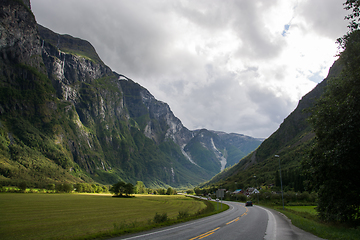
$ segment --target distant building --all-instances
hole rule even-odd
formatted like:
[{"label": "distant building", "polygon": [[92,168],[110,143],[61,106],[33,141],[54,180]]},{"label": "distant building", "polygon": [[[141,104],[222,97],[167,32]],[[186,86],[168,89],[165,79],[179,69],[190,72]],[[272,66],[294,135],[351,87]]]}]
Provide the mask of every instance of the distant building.
[{"label": "distant building", "polygon": [[244,194],[248,196],[252,194],[255,194],[260,193],[259,190],[256,189],[256,188],[250,187],[252,188],[247,188]]},{"label": "distant building", "polygon": [[234,191],[233,194],[243,194],[244,192],[244,190],[240,189],[238,189]]}]

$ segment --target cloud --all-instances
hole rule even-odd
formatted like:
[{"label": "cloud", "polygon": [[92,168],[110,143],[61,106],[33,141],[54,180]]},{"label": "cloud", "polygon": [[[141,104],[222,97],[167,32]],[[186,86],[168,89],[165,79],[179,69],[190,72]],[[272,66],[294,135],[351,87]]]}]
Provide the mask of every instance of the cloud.
[{"label": "cloud", "polygon": [[321,35],[335,40],[340,37],[345,33],[344,30],[346,29],[347,23],[343,18],[349,13],[343,9],[343,1],[335,0],[321,0],[313,1],[307,0],[299,4],[299,15],[303,18],[306,23],[307,27],[306,31],[310,31],[318,35]]},{"label": "cloud", "polygon": [[346,32],[346,22],[342,20],[347,13],[342,8],[342,0],[259,0],[255,1],[245,0],[174,0],[170,1],[156,0],[139,0],[135,1],[117,0],[73,0],[32,0],[32,8],[39,23],[59,33],[66,33],[88,40],[93,44],[103,61],[115,71],[125,75],[136,81],[149,90],[156,98],[169,104],[175,115],[190,129],[204,128],[245,134],[256,137],[268,137],[275,131],[283,120],[296,106],[298,101],[320,81],[325,78],[329,68],[335,59],[336,49],[335,40]]}]

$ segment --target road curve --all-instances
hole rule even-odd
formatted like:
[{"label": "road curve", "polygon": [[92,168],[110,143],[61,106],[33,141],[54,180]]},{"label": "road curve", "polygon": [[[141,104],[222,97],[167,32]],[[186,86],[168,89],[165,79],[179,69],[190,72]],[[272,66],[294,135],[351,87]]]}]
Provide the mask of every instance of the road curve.
[{"label": "road curve", "polygon": [[247,207],[242,203],[223,201],[225,204],[229,205],[229,209],[221,213],[215,215],[192,221],[141,233],[112,238],[112,240],[129,239],[127,240],[148,239],[154,239],[163,240],[171,239],[175,240],[182,239],[194,240],[198,239],[211,240],[226,239],[267,240],[290,240],[294,239],[299,240],[317,240],[321,239],[292,225],[290,221],[280,213],[273,210],[258,206]]}]

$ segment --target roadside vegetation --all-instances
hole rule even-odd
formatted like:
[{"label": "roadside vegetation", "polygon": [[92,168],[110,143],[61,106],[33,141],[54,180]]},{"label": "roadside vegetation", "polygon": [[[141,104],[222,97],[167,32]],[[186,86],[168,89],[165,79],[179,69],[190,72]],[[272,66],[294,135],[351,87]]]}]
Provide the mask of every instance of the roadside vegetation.
[{"label": "roadside vegetation", "polygon": [[[284,210],[282,204],[282,199],[280,194],[273,195],[273,198],[270,197],[266,198],[268,196],[268,192],[262,192],[258,194],[254,194],[248,199],[252,200],[255,205],[259,205],[274,209],[282,213],[291,220],[292,224],[297,227],[313,234],[321,238],[331,240],[360,240],[360,227],[357,227],[343,223],[328,222],[320,219],[316,204],[317,198],[317,194],[313,193],[310,194],[306,192],[297,194],[291,191],[289,192],[284,192]],[[241,199],[241,201],[246,201],[247,197],[241,194],[245,199]]]},{"label": "roadside vegetation", "polygon": [[132,198],[115,198],[110,194],[34,194],[0,193],[0,226],[0,235],[2,240],[11,239],[95,239],[107,238],[124,234],[138,232],[185,221],[214,214],[221,211],[216,211],[215,202],[205,201],[180,195],[136,195]]},{"label": "roadside vegetation", "polygon": [[360,227],[350,227],[345,224],[333,223],[325,222],[320,219],[316,210],[316,206],[285,206],[285,209],[283,210],[282,206],[270,206],[274,209],[284,214],[291,220],[292,224],[296,226],[321,238],[331,240],[360,240]]}]

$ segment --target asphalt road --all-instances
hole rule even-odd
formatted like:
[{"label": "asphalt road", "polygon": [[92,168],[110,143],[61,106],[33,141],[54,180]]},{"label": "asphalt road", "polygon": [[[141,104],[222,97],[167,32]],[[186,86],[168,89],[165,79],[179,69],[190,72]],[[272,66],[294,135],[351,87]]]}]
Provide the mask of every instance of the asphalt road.
[{"label": "asphalt road", "polygon": [[261,239],[272,240],[290,240],[294,239],[299,240],[318,240],[321,239],[292,225],[288,219],[280,213],[273,210],[258,206],[245,207],[244,203],[229,202],[224,201],[230,208],[222,213],[208,217],[150,231],[114,238],[111,240],[127,239],[131,239],[135,240],[140,239],[155,239],[162,240],[173,239],[171,240],[188,239],[193,240],[198,239],[211,240],[226,239],[263,240]]}]

